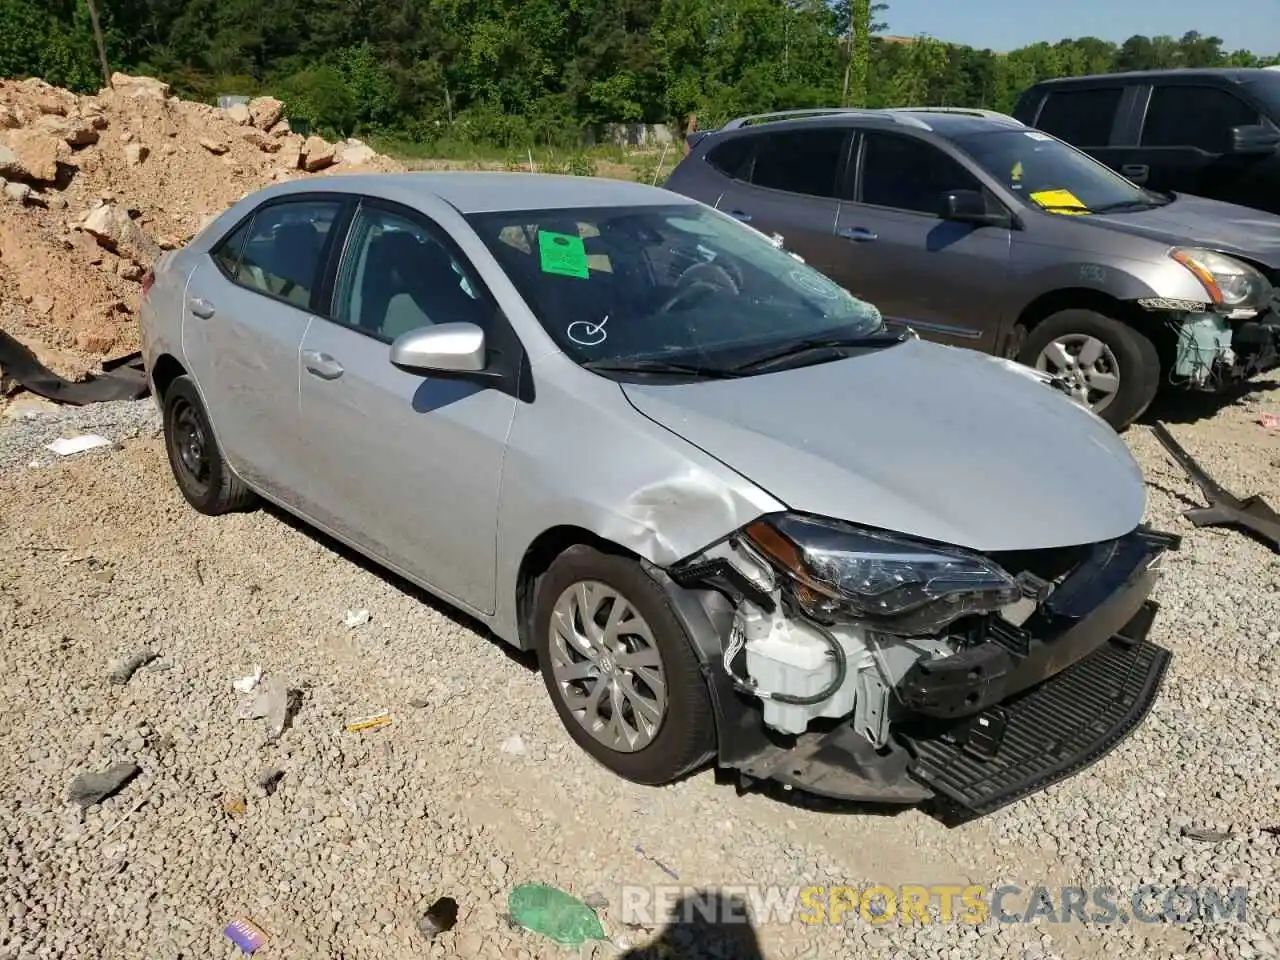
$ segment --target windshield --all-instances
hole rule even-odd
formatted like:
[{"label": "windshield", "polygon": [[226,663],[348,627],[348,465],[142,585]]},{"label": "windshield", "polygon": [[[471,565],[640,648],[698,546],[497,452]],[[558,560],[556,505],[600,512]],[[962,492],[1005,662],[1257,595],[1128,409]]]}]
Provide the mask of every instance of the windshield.
[{"label": "windshield", "polygon": [[880,313],[754,231],[702,205],[684,205],[589,208],[475,214],[468,219],[555,342],[575,361],[595,367],[658,362],[724,370],[753,356],[803,340],[864,337],[884,332]]},{"label": "windshield", "polygon": [[1274,121],[1280,117],[1280,70],[1270,69],[1266,69],[1244,75],[1241,83],[1265,109],[1268,118]]},{"label": "windshield", "polygon": [[967,135],[955,139],[956,145],[966,152],[988,173],[1030,205],[1055,213],[1080,214],[1126,208],[1143,209],[1169,202],[1165,198],[1139,187],[1077,149],[1040,131],[1016,129]]}]

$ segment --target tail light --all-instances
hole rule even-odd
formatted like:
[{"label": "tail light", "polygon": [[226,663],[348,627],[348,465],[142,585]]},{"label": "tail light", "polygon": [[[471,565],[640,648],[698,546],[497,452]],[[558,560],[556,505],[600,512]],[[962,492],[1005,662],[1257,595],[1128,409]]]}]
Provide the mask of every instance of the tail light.
[{"label": "tail light", "polygon": [[155,278],[153,270],[148,269],[143,276],[141,283],[142,295],[145,296],[149,293],[154,283]]}]

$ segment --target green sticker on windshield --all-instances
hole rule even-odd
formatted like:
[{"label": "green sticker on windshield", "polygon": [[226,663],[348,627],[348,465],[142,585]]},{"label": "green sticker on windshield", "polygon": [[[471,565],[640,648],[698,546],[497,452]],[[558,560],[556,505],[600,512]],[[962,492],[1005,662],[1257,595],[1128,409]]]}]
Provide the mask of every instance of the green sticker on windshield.
[{"label": "green sticker on windshield", "polygon": [[540,261],[542,272],[585,279],[589,277],[589,264],[582,237],[540,230],[538,234]]}]

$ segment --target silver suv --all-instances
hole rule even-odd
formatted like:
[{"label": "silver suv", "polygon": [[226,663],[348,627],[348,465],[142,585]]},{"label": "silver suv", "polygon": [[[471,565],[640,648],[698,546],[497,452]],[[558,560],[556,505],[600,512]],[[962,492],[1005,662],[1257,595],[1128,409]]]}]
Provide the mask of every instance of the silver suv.
[{"label": "silver suv", "polygon": [[766,233],[782,235],[788,248],[855,294],[878,305],[888,323],[909,326],[925,338],[1018,360],[1060,378],[1072,394],[1119,430],[1141,415],[1164,382],[1212,392],[1280,365],[1280,322],[1272,305],[1272,284],[1280,274],[1280,218],[1248,208],[1140,187],[1066,143],[999,113],[942,108],[888,110],[814,110],[745,117],[690,139],[689,153],[670,176],[667,188],[721,209]]}]

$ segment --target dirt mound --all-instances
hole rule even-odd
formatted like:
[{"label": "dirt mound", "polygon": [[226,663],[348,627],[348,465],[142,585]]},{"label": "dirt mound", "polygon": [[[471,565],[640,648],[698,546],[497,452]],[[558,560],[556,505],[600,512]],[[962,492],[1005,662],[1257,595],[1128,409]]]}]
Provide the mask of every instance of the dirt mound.
[{"label": "dirt mound", "polygon": [[335,144],[290,132],[281,102],[265,97],[224,110],[170,96],[169,86],[153,78],[115,74],[112,86],[93,96],[79,96],[35,79],[0,83],[0,327],[30,347],[44,363],[65,376],[79,377],[95,369],[102,358],[136,349],[139,343],[136,313],[144,270],[161,250],[179,247],[224,207],[272,181],[326,173],[402,169],[400,165],[353,139]]}]

